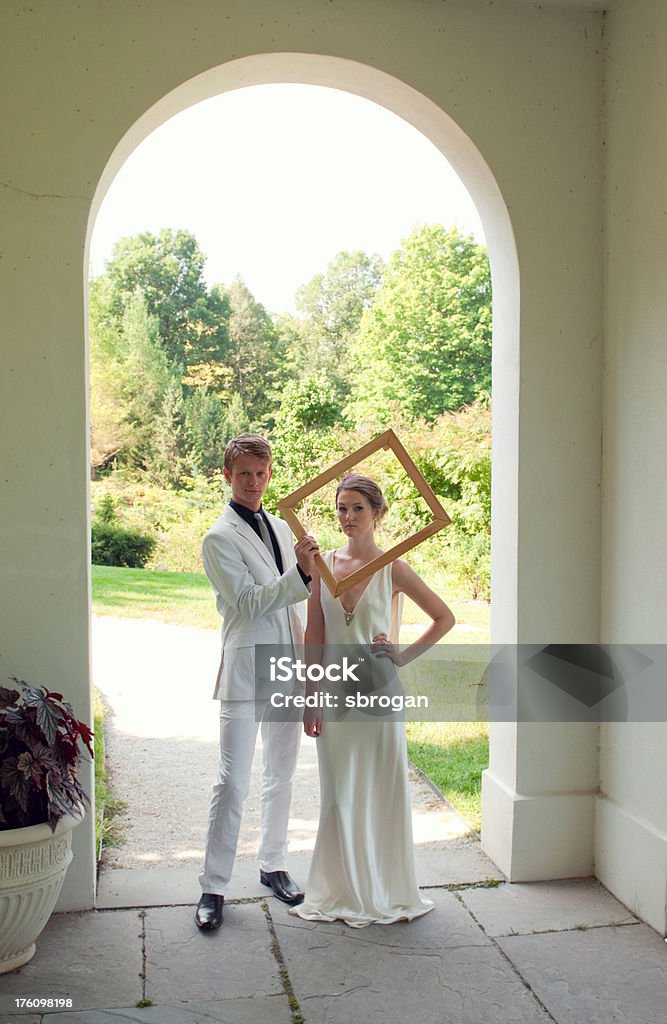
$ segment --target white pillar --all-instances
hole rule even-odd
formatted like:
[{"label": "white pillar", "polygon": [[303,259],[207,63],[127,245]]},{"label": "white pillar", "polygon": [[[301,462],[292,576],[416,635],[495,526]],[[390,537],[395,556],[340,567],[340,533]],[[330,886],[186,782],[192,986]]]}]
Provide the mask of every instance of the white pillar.
[{"label": "white pillar", "polygon": [[[0,260],[0,291],[13,301],[5,303],[2,322],[3,344],[2,392],[3,440],[0,450],[0,479],[2,486],[2,530],[0,534],[0,621],[2,625],[0,677],[5,686],[12,675],[62,693],[74,706],[77,716],[92,726],[89,674],[89,560],[87,498],[88,462],[86,419],[86,380],[82,262],[88,202],[84,199],[4,189],[2,217],[5,259]],[[74,860],[61,893],[58,909],[88,908],[93,904],[95,872],[93,813],[73,833]],[[80,779],[92,797],[92,769],[86,765]]]}]

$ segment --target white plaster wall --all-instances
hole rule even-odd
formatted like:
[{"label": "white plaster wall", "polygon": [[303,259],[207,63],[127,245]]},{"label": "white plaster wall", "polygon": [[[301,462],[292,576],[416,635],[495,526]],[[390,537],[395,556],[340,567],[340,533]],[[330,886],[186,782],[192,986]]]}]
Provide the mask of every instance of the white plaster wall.
[{"label": "white plaster wall", "polygon": [[[606,156],[607,172],[605,226],[606,276],[604,382],[602,636],[611,643],[667,644],[667,533],[664,520],[667,503],[667,418],[664,411],[667,380],[667,140],[667,78],[664,71],[667,46],[667,6],[660,0],[642,0],[615,8],[606,28]],[[666,722],[608,724],[601,735],[601,791],[597,811],[596,869],[599,877],[660,931],[667,929],[667,726]]]},{"label": "white plaster wall", "polygon": [[[0,416],[2,420],[0,465],[0,674],[4,686],[12,675],[63,693],[72,702],[79,717],[93,724],[89,680],[89,550],[86,514],[88,461],[86,415],[86,372],[82,261],[88,202],[79,198],[61,198],[5,187],[0,190],[1,245],[0,286],[2,297]],[[94,883],[94,842],[91,821],[77,828],[74,841],[77,859],[67,876],[63,899],[75,906],[88,906]],[[92,766],[86,765],[81,780],[87,793],[92,792]],[[40,188],[50,191],[47,179]]]},{"label": "white plaster wall", "polygon": [[[521,337],[494,352],[495,419],[494,432],[494,629],[496,641],[592,640],[599,634],[599,541],[601,293],[600,15],[570,10],[437,0],[246,0],[242,3],[217,0],[88,0],[32,0],[31,5],[5,1],[0,12],[2,123],[6,144],[0,156],[5,242],[0,281],[7,307],[2,319],[4,432],[0,484],[4,493],[0,668],[64,690],[83,715],[88,711],[88,620],[83,251],[86,214],[105,166],[125,133],[160,99],[201,72],[254,53],[295,52],[332,55],[368,65],[406,83],[451,115],[481,154],[505,199],[516,237],[522,291],[501,312],[508,339],[521,314]],[[505,751],[486,781],[512,794],[499,861],[507,864],[531,836],[518,830],[512,809],[530,775],[530,737],[524,752]],[[81,828],[61,907],[88,906],[92,898],[91,833]],[[585,756],[568,820],[580,820],[574,804],[597,784]],[[516,274],[511,252],[505,265],[494,267],[495,288],[510,287]],[[590,861],[593,831],[584,829],[577,864]],[[572,871],[570,866],[532,863],[535,870]],[[540,820],[548,816],[549,795],[543,794]]]}]

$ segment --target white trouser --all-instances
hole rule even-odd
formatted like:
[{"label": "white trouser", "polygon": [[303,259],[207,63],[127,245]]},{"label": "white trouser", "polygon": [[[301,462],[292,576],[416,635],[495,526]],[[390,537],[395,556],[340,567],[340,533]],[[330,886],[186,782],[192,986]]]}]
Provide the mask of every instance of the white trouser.
[{"label": "white trouser", "polygon": [[203,872],[198,878],[203,892],[225,895],[235,858],[241,822],[243,802],[248,794],[251,770],[260,718],[262,731],[263,775],[261,798],[261,834],[259,850],[259,867],[265,871],[286,870],[287,832],[294,774],[303,726],[300,720],[286,722],[266,720],[271,708],[268,701],[259,704],[253,701],[221,701],[220,718],[220,761],[217,781],[214,785],[210,809]]}]

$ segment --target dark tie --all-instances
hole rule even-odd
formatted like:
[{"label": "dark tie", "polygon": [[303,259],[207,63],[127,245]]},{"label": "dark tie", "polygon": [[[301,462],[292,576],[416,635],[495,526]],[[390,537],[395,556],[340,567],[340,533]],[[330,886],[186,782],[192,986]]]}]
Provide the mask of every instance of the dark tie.
[{"label": "dark tie", "polygon": [[272,558],[275,562],[275,557],[271,537],[267,526],[263,516],[259,513],[254,513],[254,517],[258,525],[260,535]]}]

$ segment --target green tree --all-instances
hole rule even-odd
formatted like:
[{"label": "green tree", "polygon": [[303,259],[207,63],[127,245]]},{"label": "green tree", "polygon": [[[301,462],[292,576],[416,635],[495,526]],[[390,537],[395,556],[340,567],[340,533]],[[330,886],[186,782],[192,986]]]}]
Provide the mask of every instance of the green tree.
[{"label": "green tree", "polygon": [[149,313],[157,318],[159,336],[170,363],[185,366],[196,365],[213,360],[224,358],[227,350],[229,309],[223,292],[216,290],[208,291],[203,276],[205,258],[194,235],[184,230],[162,229],[158,235],[147,232],[117,241],[105,273],[108,283],[109,313],[119,325],[130,300],[140,290],[144,296]]},{"label": "green tree", "polygon": [[248,431],[249,427],[249,421],[240,397],[238,394],[234,394],[224,411],[224,418],[221,431],[223,442],[225,446],[230,439]]},{"label": "green tree", "polygon": [[293,381],[286,386],[280,408],[277,412],[271,438],[275,462],[280,466],[280,478],[282,491],[287,491],[306,482],[313,473],[318,472],[323,458],[337,449],[331,429],[338,423],[339,413],[338,403],[332,396],[332,382],[322,373],[317,371],[298,381]]},{"label": "green tree", "polygon": [[224,407],[219,397],[209,392],[206,387],[198,387],[185,400],[185,425],[188,441],[190,459],[194,473],[201,473],[208,476],[216,470],[222,469],[224,449],[226,441],[227,420]]},{"label": "green tree", "polygon": [[229,402],[233,394],[237,394],[246,413],[252,423],[259,424],[272,414],[278,402],[278,390],[284,375],[284,346],[280,335],[274,330],[271,318],[264,306],[255,299],[241,278],[237,277],[225,294],[231,311],[229,321],[229,348],[225,363],[230,373],[226,398]]},{"label": "green tree", "polygon": [[156,421],[161,415],[164,397],[174,375],[160,341],[157,319],[149,313],[142,292],[137,292],[128,299],[120,325],[109,315],[103,284],[97,283],[90,291],[90,380],[91,460],[94,469],[103,469],[112,462],[144,470],[150,469],[153,449],[153,432]]},{"label": "green tree", "polygon": [[90,283],[89,296],[90,409],[90,438],[91,466],[94,474],[108,466],[131,444],[132,434],[130,426],[125,419],[121,394],[123,373],[122,360],[119,354],[120,330],[108,315],[108,303],[105,291],[106,279],[98,279]]},{"label": "green tree", "polygon": [[369,255],[362,251],[340,252],[328,265],[324,272],[316,275],[297,291],[296,300],[297,311],[305,318],[303,346],[300,354],[305,356],[307,365],[316,366],[345,389],[349,347],[358,329],[363,313],[372,306],[382,279],[383,262],[378,255]]},{"label": "green tree", "polygon": [[470,404],[491,386],[491,283],[487,252],[470,237],[463,237],[456,228],[448,230],[437,224],[416,229],[392,255],[374,304],[364,314],[352,350],[353,397],[347,411],[359,422],[385,423],[397,409],[408,416],[433,421],[440,413]]},{"label": "green tree", "polygon": [[417,550],[416,557],[425,568],[429,561],[442,563],[452,579],[466,587],[474,598],[490,599],[491,482],[491,410],[489,394],[482,394],[473,404],[458,411],[443,414],[427,427],[417,425],[410,438],[410,446],[415,452],[415,461],[451,517],[452,524]]},{"label": "green tree", "polygon": [[316,367],[320,368],[317,361],[316,348],[313,344],[307,320],[290,312],[283,312],[273,316],[273,326],[283,358],[281,385],[281,392],[286,384],[309,374]]},{"label": "green tree", "polygon": [[132,443],[132,429],[125,419],[120,397],[119,368],[115,361],[98,357],[96,353],[96,342],[91,332],[90,359],[90,449],[91,467],[94,474],[105,468],[121,455]]},{"label": "green tree", "polygon": [[161,415],[165,396],[172,381],[173,374],[160,340],[157,318],[149,313],[145,299],[140,291],[128,300],[123,318],[119,352],[122,363],[120,390],[124,421],[129,425],[131,433],[131,443],[126,450],[124,460],[141,469],[151,469],[153,455],[153,433],[158,419]]},{"label": "green tree", "polygon": [[187,468],[188,442],[185,429],[185,406],[182,386],[179,380],[172,378],[163,397],[162,406],[153,426],[150,475],[156,482],[165,486],[178,486],[186,474]]}]

